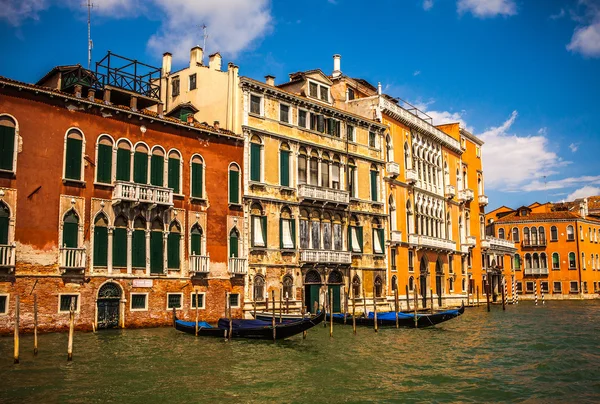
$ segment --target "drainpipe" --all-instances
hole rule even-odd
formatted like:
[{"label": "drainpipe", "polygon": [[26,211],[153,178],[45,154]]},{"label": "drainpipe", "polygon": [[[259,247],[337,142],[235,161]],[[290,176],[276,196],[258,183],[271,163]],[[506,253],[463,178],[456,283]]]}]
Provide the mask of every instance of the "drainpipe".
[{"label": "drainpipe", "polygon": [[582,262],[581,261],[579,247],[581,235],[581,231],[579,231],[578,223],[579,222],[575,221],[576,246],[576,257],[578,265],[578,275],[579,293],[581,298],[583,298],[583,285],[581,269]]}]

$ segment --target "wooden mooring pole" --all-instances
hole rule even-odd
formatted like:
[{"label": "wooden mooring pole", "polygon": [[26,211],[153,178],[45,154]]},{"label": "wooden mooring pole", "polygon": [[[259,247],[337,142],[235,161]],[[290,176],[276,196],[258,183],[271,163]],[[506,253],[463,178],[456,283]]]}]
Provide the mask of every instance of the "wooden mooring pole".
[{"label": "wooden mooring pole", "polygon": [[398,291],[397,286],[394,290],[395,308],[395,314],[396,328],[399,328],[399,320],[398,316],[399,308],[399,302]]},{"label": "wooden mooring pole", "polygon": [[348,298],[349,288],[348,290],[344,289],[344,320],[343,322],[345,326],[347,322],[348,306]]},{"label": "wooden mooring pole", "polygon": [[20,315],[20,297],[17,295],[15,298],[15,307],[14,330],[14,364],[19,364],[19,337]]},{"label": "wooden mooring pole", "polygon": [[38,293],[34,294],[34,347],[33,351],[35,357],[38,353],[38,313],[37,298],[37,294]]},{"label": "wooden mooring pole", "polygon": [[485,285],[486,296],[487,306],[487,310],[489,313],[491,309],[490,302],[490,284],[486,278]]},{"label": "wooden mooring pole", "polygon": [[352,319],[353,329],[353,333],[356,334],[356,302],[354,293],[353,291],[352,302],[353,306]]},{"label": "wooden mooring pole", "polygon": [[[305,317],[305,312],[306,312],[304,304],[302,302],[301,307],[301,314],[303,321]],[[304,330],[303,333],[303,339],[306,339],[307,334],[307,330]]]},{"label": "wooden mooring pole", "polygon": [[286,314],[289,314],[289,297],[287,293],[286,294],[285,298],[286,304]]},{"label": "wooden mooring pole", "polygon": [[232,338],[232,327],[233,329],[232,322],[232,315],[231,298],[231,294],[229,291],[227,301],[228,312],[229,324],[229,330],[228,335],[230,342]]},{"label": "wooden mooring pole", "polygon": [[330,324],[330,338],[333,337],[333,295],[331,292],[329,295],[329,302]]},{"label": "wooden mooring pole", "polygon": [[276,340],[276,335],[275,316],[276,316],[275,309],[275,292],[273,289],[272,294],[272,302],[273,306],[272,311],[272,318],[273,338],[274,343]]},{"label": "wooden mooring pole", "polygon": [[434,289],[430,288],[430,300],[431,306],[430,311],[431,309],[431,314],[435,313],[434,312],[434,303],[433,290]]},{"label": "wooden mooring pole", "polygon": [[70,308],[69,315],[69,323],[68,346],[68,351],[67,360],[72,362],[73,346],[74,323],[75,311],[75,302],[74,298],[71,298]]},{"label": "wooden mooring pole", "polygon": [[418,285],[415,284],[414,287],[414,320],[415,328],[418,328],[418,318],[417,314],[418,304]]},{"label": "wooden mooring pole", "polygon": [[503,278],[502,283],[502,307],[504,312],[506,309],[506,290],[505,292],[506,286],[506,280],[507,279]]},{"label": "wooden mooring pole", "polygon": [[373,285],[373,300],[374,318],[374,331],[377,332],[378,332],[377,310],[376,301],[376,287],[377,286]]},{"label": "wooden mooring pole", "polygon": [[476,289],[477,302],[477,306],[478,308],[480,304],[479,293],[479,287],[477,284]]},{"label": "wooden mooring pole", "polygon": [[282,299],[283,291],[284,290],[280,289],[279,300],[280,307],[279,308],[279,321],[281,324],[282,320],[283,303]]},{"label": "wooden mooring pole", "polygon": [[197,289],[196,292],[195,296],[196,302],[195,312],[196,316],[195,331],[195,336],[198,336],[198,331],[199,325],[198,327],[199,317],[199,308],[198,310],[199,304],[199,299],[198,301],[199,295]]},{"label": "wooden mooring pole", "polygon": [[405,290],[406,294],[407,310],[408,311],[410,311],[410,298],[408,285],[406,285],[406,289]]},{"label": "wooden mooring pole", "polygon": [[364,282],[362,285],[363,307],[363,316],[366,317],[368,316],[366,301],[366,295],[364,286]]},{"label": "wooden mooring pole", "polygon": [[325,329],[327,326],[327,313],[331,314],[329,306],[329,294],[327,290],[326,289],[324,296],[324,301],[323,308],[325,311],[325,316],[323,324]]}]

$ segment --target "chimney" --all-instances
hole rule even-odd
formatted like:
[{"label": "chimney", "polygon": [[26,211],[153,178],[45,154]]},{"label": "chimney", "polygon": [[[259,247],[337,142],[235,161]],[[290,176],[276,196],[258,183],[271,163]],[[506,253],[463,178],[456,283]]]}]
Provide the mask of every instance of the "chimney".
[{"label": "chimney", "polygon": [[74,87],[74,89],[75,97],[80,98],[81,98],[82,94],[82,85],[78,84],[77,83]]},{"label": "chimney", "polygon": [[202,65],[203,61],[203,50],[200,46],[196,46],[191,49],[190,54],[190,68],[195,66]]},{"label": "chimney", "polygon": [[221,69],[222,58],[219,52],[218,52],[209,56],[209,68],[211,69],[220,71]]},{"label": "chimney", "polygon": [[88,90],[87,96],[88,100],[93,101],[95,100],[95,89],[91,88]]},{"label": "chimney", "polygon": [[337,54],[336,53],[333,57],[334,65],[332,75],[335,78],[341,76],[341,55]]},{"label": "chimney", "polygon": [[187,117],[187,123],[188,123],[192,124],[194,121],[194,115],[192,113],[188,113],[186,119]]},{"label": "chimney", "polygon": [[162,71],[163,75],[167,75],[171,72],[172,58],[172,54],[168,52],[167,52],[163,54],[162,69]]},{"label": "chimney", "polygon": [[132,96],[130,100],[130,109],[133,111],[137,111],[137,98],[138,97]]},{"label": "chimney", "polygon": [[382,93],[382,86],[380,82],[378,82],[378,88],[377,86],[378,95],[381,95]]},{"label": "chimney", "polygon": [[213,123],[214,129],[219,130],[220,122],[218,121],[214,121],[214,125]]},{"label": "chimney", "polygon": [[275,76],[270,75],[266,75],[268,76],[265,76],[265,80],[266,84],[270,85],[271,86],[275,86]]}]

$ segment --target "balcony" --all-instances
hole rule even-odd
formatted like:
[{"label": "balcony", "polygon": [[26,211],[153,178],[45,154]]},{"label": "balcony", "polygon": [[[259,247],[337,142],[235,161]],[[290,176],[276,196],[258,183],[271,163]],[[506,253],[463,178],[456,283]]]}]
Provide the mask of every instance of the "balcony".
[{"label": "balcony", "polygon": [[386,165],[386,171],[389,177],[395,177],[399,175],[400,173],[400,167],[398,163],[394,162],[388,162]]},{"label": "balcony", "polygon": [[301,250],[300,257],[300,261],[311,263],[343,264],[351,264],[352,260],[351,256],[351,252],[345,251],[316,250],[315,250]]},{"label": "balcony", "polygon": [[412,245],[421,248],[426,248],[435,250],[456,251],[456,243],[451,240],[441,239],[422,235],[410,234],[408,242]]},{"label": "balcony", "polygon": [[173,206],[173,189],[145,184],[141,184],[125,181],[115,181],[113,193],[113,203],[117,204],[121,202],[132,202],[136,204],[144,203],[154,205]]},{"label": "balcony", "polygon": [[68,271],[79,271],[83,272],[85,270],[86,262],[86,249],[82,247],[83,248],[73,248],[63,247],[59,248],[60,258],[59,266],[61,273],[65,273]]},{"label": "balcony", "polygon": [[478,197],[478,201],[480,206],[484,207],[488,205],[489,201],[488,197],[485,195],[479,195]]},{"label": "balcony", "polygon": [[544,247],[547,245],[546,240],[545,238],[541,239],[534,239],[536,240],[530,239],[526,239],[522,240],[521,245],[523,248],[532,247]]},{"label": "balcony", "polygon": [[482,249],[487,249],[499,251],[509,253],[515,253],[516,249],[514,245],[514,242],[494,237],[489,237],[489,236],[481,240],[481,245]]},{"label": "balcony", "polygon": [[469,249],[470,249],[468,245],[461,245],[460,250],[461,253],[463,254],[467,254],[469,253]]},{"label": "balcony", "polygon": [[349,204],[349,191],[320,187],[306,184],[300,184],[298,188],[298,194],[300,199],[327,203],[340,204]]},{"label": "balcony", "polygon": [[402,240],[402,232],[398,230],[392,230],[390,233],[390,240],[392,244],[400,244]]},{"label": "balcony", "polygon": [[210,260],[209,256],[195,255],[190,255],[190,269],[189,269],[191,276],[202,274],[209,274],[209,266]]},{"label": "balcony", "polygon": [[229,272],[231,276],[242,275],[246,275],[247,273],[247,259],[245,258],[231,257],[230,259],[229,257],[228,268],[228,272]]},{"label": "balcony", "polygon": [[0,245],[0,268],[8,268],[10,273],[15,267],[16,245]]},{"label": "balcony", "polygon": [[524,275],[548,275],[549,273],[548,268],[524,268]]},{"label": "balcony", "polygon": [[475,247],[476,243],[476,237],[474,236],[467,236],[463,238],[461,242],[462,245],[466,245],[470,247],[470,248]]},{"label": "balcony", "polygon": [[473,190],[469,189],[458,190],[458,200],[461,202],[472,201],[474,198],[474,194]]},{"label": "balcony", "polygon": [[456,195],[456,188],[452,185],[446,185],[445,190],[445,194],[446,198],[451,199]]},{"label": "balcony", "polygon": [[407,183],[412,184],[416,183],[418,180],[418,176],[416,170],[412,169],[406,169],[405,171],[405,175]]}]

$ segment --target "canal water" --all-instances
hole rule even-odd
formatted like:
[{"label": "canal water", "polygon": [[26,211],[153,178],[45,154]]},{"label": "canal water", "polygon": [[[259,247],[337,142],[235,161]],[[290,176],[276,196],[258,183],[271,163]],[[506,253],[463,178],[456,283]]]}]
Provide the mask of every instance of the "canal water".
[{"label": "canal water", "polygon": [[376,333],[371,329],[359,328],[357,335],[353,335],[351,326],[334,325],[334,337],[330,339],[328,328],[311,329],[306,340],[298,337],[275,343],[263,341],[226,341],[195,337],[166,328],[114,331],[91,333],[75,333],[74,362],[66,362],[67,334],[47,334],[40,336],[40,354],[34,358],[31,352],[32,336],[23,336],[20,365],[12,365],[12,337],[0,338],[0,402],[31,403],[61,403],[264,402],[492,402],[565,403],[600,402],[600,301],[583,302],[548,302],[543,306],[524,301],[503,311],[500,306],[493,306],[490,314],[485,307],[467,309],[462,317],[429,329],[383,329]]}]

